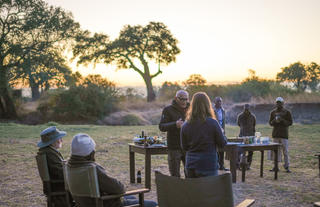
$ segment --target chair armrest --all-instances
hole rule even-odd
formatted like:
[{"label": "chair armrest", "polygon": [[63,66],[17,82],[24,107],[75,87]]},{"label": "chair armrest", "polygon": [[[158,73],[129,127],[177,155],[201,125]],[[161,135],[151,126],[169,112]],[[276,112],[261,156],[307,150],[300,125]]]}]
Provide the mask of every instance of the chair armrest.
[{"label": "chair armrest", "polygon": [[245,200],[236,206],[237,207],[248,207],[252,206],[255,202],[255,200],[253,199],[247,199]]},{"label": "chair armrest", "polygon": [[320,202],[315,202],[314,205],[314,207],[320,207]]},{"label": "chair armrest", "polygon": [[64,183],[64,180],[52,180],[49,182],[54,183]]},{"label": "chair armrest", "polygon": [[145,193],[150,191],[150,189],[144,188],[145,189],[140,189],[128,191],[123,194],[107,195],[99,197],[103,200],[105,200],[117,198],[128,195],[132,195],[137,194]]}]

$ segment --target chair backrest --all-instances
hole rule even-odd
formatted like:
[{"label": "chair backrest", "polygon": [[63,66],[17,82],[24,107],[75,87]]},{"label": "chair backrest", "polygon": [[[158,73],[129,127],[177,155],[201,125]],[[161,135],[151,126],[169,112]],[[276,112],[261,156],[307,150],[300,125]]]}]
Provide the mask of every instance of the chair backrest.
[{"label": "chair backrest", "polygon": [[181,179],[181,178],[164,175],[156,171],[156,181],[158,201],[159,207],[193,207],[197,206],[206,207],[233,207],[233,197],[231,175],[228,173],[222,175],[197,178],[193,178]]},{"label": "chair backrest", "polygon": [[79,167],[71,167],[65,162],[63,162],[63,168],[64,174],[66,191],[67,189],[73,196],[86,197],[99,198],[100,196],[99,186],[97,173],[95,165],[87,165]]},{"label": "chair backrest", "polygon": [[37,165],[39,173],[40,176],[43,182],[48,182],[50,181],[50,177],[49,172],[47,161],[46,154],[42,153],[44,154],[37,154],[36,157]]}]

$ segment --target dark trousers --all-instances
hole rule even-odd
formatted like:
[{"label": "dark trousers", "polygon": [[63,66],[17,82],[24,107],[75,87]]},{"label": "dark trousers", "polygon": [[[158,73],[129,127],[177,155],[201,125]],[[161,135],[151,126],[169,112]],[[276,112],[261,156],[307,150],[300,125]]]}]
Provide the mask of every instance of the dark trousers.
[{"label": "dark trousers", "polygon": [[220,170],[222,168],[224,168],[224,151],[219,151],[218,154],[218,160]]},{"label": "dark trousers", "polygon": [[[168,150],[168,159],[169,171],[171,176],[180,177],[180,168],[181,162],[183,163],[183,167],[185,170],[185,153],[182,152],[182,150]],[[186,176],[186,172],[184,170],[185,174]]]}]

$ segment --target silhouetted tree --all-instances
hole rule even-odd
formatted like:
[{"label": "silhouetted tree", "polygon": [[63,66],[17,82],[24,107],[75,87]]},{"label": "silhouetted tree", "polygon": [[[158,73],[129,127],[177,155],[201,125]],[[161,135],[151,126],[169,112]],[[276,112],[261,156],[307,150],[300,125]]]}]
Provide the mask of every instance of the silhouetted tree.
[{"label": "silhouetted tree", "polygon": [[50,7],[42,0],[12,0],[8,1],[1,1],[0,6],[0,88],[0,117],[13,118],[17,116],[14,103],[9,92],[9,86],[10,70],[15,70],[19,69],[29,55],[30,56],[31,51],[40,51],[70,37],[70,36],[74,35],[74,30],[79,27],[73,20],[72,15],[64,11],[60,8]]},{"label": "silhouetted tree", "polygon": [[[106,64],[115,63],[118,69],[132,69],[138,73],[143,79],[146,85],[147,91],[147,101],[149,102],[155,100],[155,93],[152,84],[152,79],[162,73],[160,66],[162,64],[168,65],[170,63],[176,61],[176,55],[181,52],[177,46],[178,42],[164,24],[159,22],[151,22],[144,27],[140,25],[134,26],[127,25],[122,29],[118,38],[113,41],[110,41],[108,36],[103,34],[95,34],[91,37],[88,31],[84,32],[77,40],[78,43],[74,49],[74,53],[75,57],[79,56],[78,64],[99,63],[104,63]],[[158,65],[158,70],[152,75],[149,66],[149,61],[155,61]]]}]

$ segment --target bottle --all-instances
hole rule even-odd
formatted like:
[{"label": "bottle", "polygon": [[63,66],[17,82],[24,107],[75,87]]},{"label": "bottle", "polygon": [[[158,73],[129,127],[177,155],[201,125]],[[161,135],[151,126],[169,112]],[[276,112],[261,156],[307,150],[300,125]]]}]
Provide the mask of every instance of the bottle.
[{"label": "bottle", "polygon": [[138,170],[137,175],[137,183],[141,183],[141,172],[142,171]]},{"label": "bottle", "polygon": [[144,131],[141,132],[141,137],[144,138]]}]

